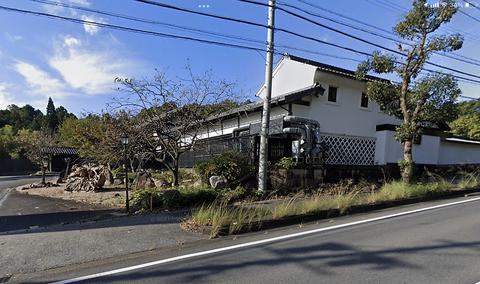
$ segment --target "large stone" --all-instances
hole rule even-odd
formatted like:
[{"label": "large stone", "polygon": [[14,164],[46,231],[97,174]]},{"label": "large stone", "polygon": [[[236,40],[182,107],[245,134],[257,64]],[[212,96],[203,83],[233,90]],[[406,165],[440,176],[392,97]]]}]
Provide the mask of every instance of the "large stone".
[{"label": "large stone", "polygon": [[171,186],[171,184],[167,181],[163,179],[153,179],[155,186],[161,188],[167,188]]},{"label": "large stone", "polygon": [[72,169],[72,173],[67,177],[65,191],[86,191],[88,192],[100,190],[105,184],[108,176],[107,172],[111,172],[104,166],[96,166],[84,165],[82,166],[77,166]]},{"label": "large stone", "polygon": [[228,182],[226,178],[223,176],[211,176],[209,180],[210,184],[212,188],[217,189],[224,188],[228,186]]},{"label": "large stone", "polygon": [[106,166],[101,172],[101,173],[105,178],[105,185],[113,185],[114,181],[114,178],[112,173]]}]

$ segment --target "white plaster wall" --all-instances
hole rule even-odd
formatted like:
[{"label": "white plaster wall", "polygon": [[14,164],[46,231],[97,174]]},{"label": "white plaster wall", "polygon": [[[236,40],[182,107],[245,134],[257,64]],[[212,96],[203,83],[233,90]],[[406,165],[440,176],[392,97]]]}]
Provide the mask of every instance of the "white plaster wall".
[{"label": "white plaster wall", "polygon": [[[313,79],[316,68],[315,66],[309,65],[295,61],[291,60],[288,58],[284,57],[277,67],[276,67],[272,76],[272,97],[278,96],[304,88],[313,85]],[[265,98],[265,86],[262,86],[256,95],[261,98]]]},{"label": "white plaster wall", "polygon": [[441,141],[439,160],[439,164],[445,165],[454,164],[480,164],[480,145],[476,144],[459,143],[455,142]]},{"label": "white plaster wall", "polygon": [[[379,131],[375,134],[377,138],[376,145],[375,163],[382,165],[389,163],[396,163],[403,158],[403,150],[402,146],[394,137],[394,131]],[[439,162],[440,143],[441,143],[440,137],[427,135],[422,135],[422,139],[421,144],[413,146],[413,157],[416,163],[421,164],[438,164]]]},{"label": "white plaster wall", "polygon": [[[318,98],[314,97],[311,98],[311,106],[307,107],[299,105],[294,105],[292,114],[317,120],[321,125],[321,131],[334,134],[362,136],[369,137],[375,137],[376,126],[380,124],[399,124],[399,120],[384,114],[376,103],[370,100],[368,109],[360,108],[360,101],[362,92],[365,92],[366,84],[353,78],[349,78],[329,73],[323,72],[320,83],[326,90],[324,95]],[[272,97],[285,94],[290,92],[309,87],[313,85],[313,80],[317,67],[303,63],[284,58],[275,71],[272,88]],[[337,103],[332,103],[327,101],[329,86],[334,86],[338,88],[337,95]],[[258,93],[259,97],[264,97],[264,89],[260,89]]]},{"label": "white plaster wall", "polygon": [[388,131],[380,131],[376,132],[375,156],[374,160],[376,165],[384,165],[388,163],[387,151],[388,137]]},{"label": "white plaster wall", "polygon": [[[379,106],[371,100],[369,103],[369,108],[364,108],[360,107],[361,94],[365,91],[365,83],[331,74],[326,74],[323,78],[321,84],[326,90],[324,96],[314,97],[311,98],[311,106],[307,107],[299,105],[293,105],[293,111],[294,115],[309,117],[316,120],[320,123],[322,132],[335,134],[371,137],[375,137],[376,131],[376,126],[380,124],[399,124],[398,119],[388,116],[381,112]],[[337,103],[328,102],[328,90],[329,86],[337,87]]]}]

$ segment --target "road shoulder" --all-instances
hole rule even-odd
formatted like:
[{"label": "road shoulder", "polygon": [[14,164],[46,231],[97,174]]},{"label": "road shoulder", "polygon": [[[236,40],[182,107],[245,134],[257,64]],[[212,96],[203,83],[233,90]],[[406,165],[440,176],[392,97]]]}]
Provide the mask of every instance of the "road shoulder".
[{"label": "road shoulder", "polygon": [[[119,257],[86,263],[80,266],[67,266],[60,268],[32,274],[19,275],[14,279],[17,281],[25,281],[29,279],[36,279],[55,280],[81,276],[139,264],[197,252],[215,249],[240,244],[278,237],[290,234],[295,234],[311,230],[325,228],[336,225],[376,218],[387,215],[395,214],[414,210],[477,198],[478,195],[470,197],[465,197],[421,203],[376,211],[368,213],[359,214],[352,216],[346,216],[333,219],[265,231],[247,234],[240,236],[233,236],[225,237],[214,240],[198,240],[191,242],[187,242],[173,247],[156,249],[147,252],[136,254],[131,254]],[[336,232],[350,229],[347,227],[327,232],[332,235]],[[426,214],[427,211],[414,214]],[[394,222],[395,218],[389,220]],[[404,216],[400,216],[399,218],[404,218]]]}]

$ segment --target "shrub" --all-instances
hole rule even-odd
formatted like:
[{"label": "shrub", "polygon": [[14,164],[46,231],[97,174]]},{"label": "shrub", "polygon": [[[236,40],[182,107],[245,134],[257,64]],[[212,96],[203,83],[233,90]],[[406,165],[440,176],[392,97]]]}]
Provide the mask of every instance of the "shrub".
[{"label": "shrub", "polygon": [[181,205],[188,206],[199,205],[208,202],[212,202],[217,198],[218,194],[214,189],[208,188],[197,188],[185,186],[178,186],[177,189],[183,197],[183,204]]},{"label": "shrub", "polygon": [[168,189],[170,190],[164,190],[160,192],[161,195],[162,207],[167,208],[173,208],[182,206],[184,203],[184,198],[181,193],[177,190],[173,189]]},{"label": "shrub", "polygon": [[276,166],[282,169],[288,170],[294,167],[295,166],[295,162],[294,162],[293,158],[289,157],[283,157],[275,164]]},{"label": "shrub", "polygon": [[250,165],[248,157],[245,156],[239,153],[228,151],[230,152],[225,152],[206,161],[200,162],[195,165],[195,169],[198,173],[204,183],[208,183],[210,177],[215,175],[219,176],[223,176],[230,182],[238,181],[240,179],[248,176],[252,174],[253,169]]},{"label": "shrub", "polygon": [[163,206],[163,199],[161,193],[157,189],[153,188],[142,188],[144,189],[140,189],[133,191],[131,201],[132,199],[132,205],[137,208],[142,209],[147,209],[155,208]]},{"label": "shrub", "polygon": [[249,192],[245,188],[241,186],[238,186],[234,189],[223,189],[219,191],[219,195],[221,199],[229,203],[240,200],[248,196]]},{"label": "shrub", "polygon": [[[192,183],[192,180],[195,181],[199,179],[199,176],[193,170],[185,168],[180,168],[179,171],[179,178],[180,182],[188,180],[187,181],[188,183]],[[167,170],[162,170],[164,171],[155,171],[151,173],[152,178],[156,179],[157,180],[162,180],[170,184],[173,183],[173,176],[172,172]]]}]

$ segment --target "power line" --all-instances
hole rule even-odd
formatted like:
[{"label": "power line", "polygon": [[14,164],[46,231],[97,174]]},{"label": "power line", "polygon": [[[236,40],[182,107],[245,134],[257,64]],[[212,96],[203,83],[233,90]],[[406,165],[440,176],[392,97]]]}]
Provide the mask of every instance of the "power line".
[{"label": "power line", "polygon": [[191,32],[195,32],[203,34],[207,34],[213,36],[225,38],[233,39],[241,41],[245,41],[264,45],[266,43],[263,41],[257,40],[234,35],[208,31],[196,28],[187,27],[154,20],[136,17],[130,16],[128,15],[109,12],[75,5],[67,3],[45,0],[27,0],[29,1],[53,6],[62,7],[93,13],[101,15],[119,18],[142,23],[157,25],[178,30],[183,30]]},{"label": "power line", "polygon": [[[362,42],[381,49],[406,57],[407,55],[403,53],[398,51],[364,39],[359,37],[325,25],[296,13],[281,7],[277,7],[277,9],[285,13],[313,24],[348,37]],[[473,77],[480,79],[480,76],[442,65],[428,61],[426,61],[426,65],[427,64],[447,70],[461,74]],[[238,1],[252,4],[262,6],[268,6],[268,4],[263,3],[251,0],[236,0]],[[143,0],[136,0],[139,1],[145,1]],[[282,30],[281,28],[277,30]],[[287,33],[291,33],[290,31]]]},{"label": "power line", "polygon": [[[201,12],[166,4],[154,1],[146,0],[135,0],[135,1],[160,7],[172,9],[198,15],[201,15],[209,17],[214,18],[241,23],[267,28],[268,26],[261,24],[239,19],[227,17],[209,13]],[[281,28],[275,28],[276,30],[305,39],[317,42],[322,44],[331,46],[335,47],[359,54],[371,57],[372,55],[366,52],[359,51],[355,49],[328,42],[309,36],[303,35],[299,33],[288,30]],[[457,70],[452,68],[446,67],[433,63],[429,63],[429,64],[455,72],[478,78],[480,78],[480,76]],[[247,0],[237,0],[244,2],[251,2],[255,4],[268,7],[270,5],[266,4]],[[472,81],[473,82],[480,82],[480,81],[465,77],[454,75],[458,78]],[[441,72],[433,70],[422,68],[427,71],[437,73]],[[392,50],[397,53],[400,52]],[[383,47],[379,45],[381,49]],[[401,64],[403,63],[397,62]]]},{"label": "power line", "polygon": [[[122,14],[113,13],[105,11],[88,8],[65,3],[46,0],[27,0],[34,2],[50,5],[57,6],[84,11],[97,14],[119,18],[128,20],[150,24],[159,25],[186,31],[195,32],[208,35],[222,37],[220,38],[234,39],[254,43],[265,45],[266,42],[250,38],[241,37],[234,35],[222,33],[213,32],[201,29],[182,26],[158,21],[149,19],[134,17]],[[345,57],[327,53],[313,51],[296,47],[291,46],[282,44],[277,44],[276,47],[292,50],[339,59],[353,61],[357,62],[361,62],[361,60]],[[280,51],[277,53],[282,54],[286,52],[284,52]]]},{"label": "power line", "polygon": [[131,32],[136,33],[147,34],[160,37],[182,39],[184,40],[200,42],[208,44],[234,48],[247,49],[255,51],[266,51],[263,49],[253,47],[215,41],[196,38],[185,36],[164,33],[153,31],[134,28],[97,22],[73,18],[51,14],[46,13],[20,9],[4,6],[0,6],[0,10],[15,12],[26,14],[48,17],[48,18],[59,19],[75,23],[84,24],[100,27]]},{"label": "power line", "polygon": [[[315,13],[309,11],[290,4],[281,1],[279,5],[291,8],[302,12],[311,16],[327,20],[340,25],[346,26],[353,29],[357,30],[385,39],[392,41],[396,43],[404,44],[412,47],[412,44],[408,42],[389,36],[387,36],[350,24],[334,19]],[[456,58],[456,56],[452,55],[442,52],[435,52],[435,54],[466,63],[473,65],[480,66],[480,60],[476,60],[465,56],[458,56],[462,58]]]},{"label": "power line", "polygon": [[480,19],[476,18],[473,16],[461,10],[459,10],[459,12],[471,19],[480,23]]},{"label": "power line", "polygon": [[469,1],[465,0],[463,0],[464,2],[477,9],[480,10],[480,7],[476,5]]},{"label": "power line", "polygon": [[[297,0],[297,1],[320,11],[326,12],[337,16],[351,21],[383,32],[390,34],[395,35],[393,32],[382,28],[371,24],[348,16],[332,10],[330,10],[319,5],[313,3],[306,0]],[[480,60],[478,60],[457,54],[451,53],[453,54],[449,54],[449,56],[454,56],[466,59],[471,61],[474,62],[480,63]]]},{"label": "power line", "polygon": [[[208,44],[249,50],[256,51],[260,51],[265,52],[265,50],[263,49],[247,46],[214,41],[190,37],[175,35],[140,29],[133,28],[122,26],[77,19],[73,18],[50,14],[46,13],[20,9],[3,6],[0,6],[0,9],[7,11],[33,15],[38,16],[42,16],[54,19],[58,19],[80,24],[86,24],[106,28],[130,32],[150,35],[160,37],[179,39],[193,41]],[[468,81],[470,83],[475,83],[480,84],[480,81],[455,75],[454,77]],[[360,53],[366,56],[372,57],[372,55],[367,53],[353,50],[355,52]],[[425,71],[440,73],[440,72],[432,70],[424,69]],[[322,53],[312,52],[321,55],[327,55]],[[277,51],[276,54],[279,55],[283,55]],[[347,59],[356,61],[357,60],[349,58]],[[350,48],[344,47],[342,47],[348,49]],[[340,58],[342,59],[346,59],[348,58]]]},{"label": "power line", "polygon": [[[402,6],[387,0],[376,0],[378,3],[378,1],[382,2],[386,2],[389,7],[392,7],[398,11],[403,14],[404,13],[409,12],[407,11],[409,10]],[[462,32],[461,30],[452,28],[453,27],[445,27],[452,31],[457,32]],[[368,1],[370,0],[365,0]],[[459,11],[461,12],[460,9]]]}]

